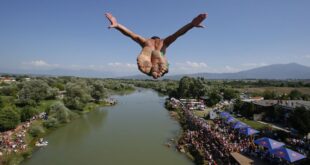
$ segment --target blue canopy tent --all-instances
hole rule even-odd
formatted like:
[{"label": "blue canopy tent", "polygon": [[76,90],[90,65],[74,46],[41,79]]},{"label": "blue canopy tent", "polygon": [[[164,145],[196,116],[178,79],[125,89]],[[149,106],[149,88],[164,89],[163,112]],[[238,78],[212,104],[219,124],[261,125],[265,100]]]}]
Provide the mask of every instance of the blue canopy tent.
[{"label": "blue canopy tent", "polygon": [[252,128],[248,127],[245,128],[241,128],[239,131],[239,132],[248,136],[251,135],[258,133],[260,132]]},{"label": "blue canopy tent", "polygon": [[237,122],[233,125],[234,130],[235,129],[237,129],[249,127],[249,126],[242,122],[239,121]]},{"label": "blue canopy tent", "polygon": [[275,155],[276,156],[280,158],[282,158],[290,162],[290,163],[306,158],[305,156],[299,153],[294,151],[287,148],[281,148],[283,147],[279,148],[278,148],[270,151],[270,153]]},{"label": "blue canopy tent", "polygon": [[274,149],[279,148],[285,145],[284,143],[280,142],[277,141],[270,138],[264,137],[259,139],[258,139],[254,141],[254,143],[265,147],[269,149],[269,150],[273,150]]},{"label": "blue canopy tent", "polygon": [[221,118],[227,118],[232,116],[227,112],[221,112],[220,115]]},{"label": "blue canopy tent", "polygon": [[231,116],[227,118],[225,122],[227,123],[231,123],[236,121],[237,120],[233,117]]}]

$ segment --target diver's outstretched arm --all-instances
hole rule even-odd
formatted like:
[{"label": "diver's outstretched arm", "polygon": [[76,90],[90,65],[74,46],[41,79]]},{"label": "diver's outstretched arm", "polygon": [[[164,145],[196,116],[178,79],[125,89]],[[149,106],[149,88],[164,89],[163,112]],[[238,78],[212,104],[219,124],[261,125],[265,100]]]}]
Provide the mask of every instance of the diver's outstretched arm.
[{"label": "diver's outstretched arm", "polygon": [[194,27],[203,28],[205,27],[202,25],[201,24],[202,21],[207,18],[208,14],[206,13],[202,13],[204,14],[200,14],[191,21],[191,22],[184,26],[183,27],[173,34],[164,39],[164,43],[167,48],[171,43],[172,43],[179,37],[181,36]]},{"label": "diver's outstretched arm", "polygon": [[107,28],[114,28],[116,29],[125,35],[129,37],[135,41],[140,45],[143,47],[146,40],[145,38],[141,37],[141,36],[136,34],[128,29],[124,26],[118,23],[115,17],[110,13],[106,13],[105,15],[110,22],[112,24]]}]

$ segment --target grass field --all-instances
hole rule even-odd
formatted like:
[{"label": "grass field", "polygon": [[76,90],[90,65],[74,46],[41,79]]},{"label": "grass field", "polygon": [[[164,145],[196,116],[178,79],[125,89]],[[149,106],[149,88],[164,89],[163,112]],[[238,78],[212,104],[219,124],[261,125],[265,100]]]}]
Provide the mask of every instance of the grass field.
[{"label": "grass field", "polygon": [[267,125],[260,123],[256,121],[250,120],[243,118],[235,118],[238,119],[240,121],[245,123],[253,128],[258,130],[262,129],[267,126]]},{"label": "grass field", "polygon": [[310,88],[304,87],[299,88],[289,87],[261,87],[257,88],[238,88],[237,90],[241,92],[258,93],[263,93],[265,90],[274,91],[277,93],[281,94],[285,93],[287,94],[291,92],[291,91],[295,89],[299,91],[304,94],[310,94]]},{"label": "grass field", "polygon": [[194,110],[193,112],[196,116],[203,117],[207,116],[211,110],[211,108],[207,108],[203,111],[198,110]]}]

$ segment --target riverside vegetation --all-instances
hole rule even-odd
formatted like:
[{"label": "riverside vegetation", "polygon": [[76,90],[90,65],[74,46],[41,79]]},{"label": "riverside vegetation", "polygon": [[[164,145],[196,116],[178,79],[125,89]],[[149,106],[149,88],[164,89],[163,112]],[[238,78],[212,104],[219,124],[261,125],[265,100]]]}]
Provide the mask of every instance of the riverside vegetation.
[{"label": "riverside vegetation", "polygon": [[0,158],[1,164],[18,164],[26,158],[30,157],[35,148],[34,145],[36,141],[54,129],[63,125],[88,112],[111,103],[108,97],[114,94],[119,94],[131,92],[135,90],[133,86],[129,84],[125,84],[117,80],[103,79],[91,79],[72,77],[33,77],[29,78],[25,76],[15,76],[16,82],[0,83],[0,129],[1,133],[0,140],[0,150],[1,154]]}]

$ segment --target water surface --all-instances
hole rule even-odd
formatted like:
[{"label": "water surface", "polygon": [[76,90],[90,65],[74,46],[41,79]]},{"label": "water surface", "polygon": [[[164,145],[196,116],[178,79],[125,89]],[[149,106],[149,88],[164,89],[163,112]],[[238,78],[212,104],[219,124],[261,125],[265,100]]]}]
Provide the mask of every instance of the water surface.
[{"label": "water surface", "polygon": [[25,165],[101,165],[145,165],[183,165],[193,164],[185,156],[175,151],[175,149],[165,147],[164,144],[170,139],[180,134],[181,129],[178,123],[169,117],[168,111],[163,108],[164,98],[158,96],[155,91],[143,89],[129,95],[115,97],[118,101],[117,106],[102,108],[89,113],[78,119],[54,131],[46,137],[49,143],[47,147],[40,149],[34,153],[32,157],[23,163]]}]

